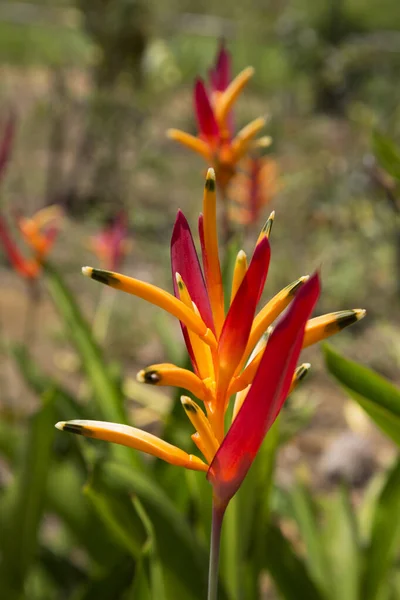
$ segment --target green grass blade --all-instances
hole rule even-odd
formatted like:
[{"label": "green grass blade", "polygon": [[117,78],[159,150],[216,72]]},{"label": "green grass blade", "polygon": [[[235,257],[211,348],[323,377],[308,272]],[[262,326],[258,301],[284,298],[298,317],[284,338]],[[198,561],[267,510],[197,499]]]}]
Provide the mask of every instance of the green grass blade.
[{"label": "green grass blade", "polygon": [[325,600],[326,596],[322,595],[303,562],[295,552],[289,541],[285,538],[277,525],[271,523],[268,528],[265,543],[264,564],[273,578],[275,584],[282,596],[286,600],[297,600],[301,599],[314,600]]},{"label": "green grass blade", "polygon": [[359,600],[360,585],[361,549],[358,534],[355,513],[352,507],[348,490],[344,486],[339,489],[337,493],[327,504],[325,515],[326,524],[325,535],[325,546],[328,554],[331,577],[330,593],[332,600],[339,598],[350,600]]},{"label": "green grass blade", "polygon": [[[66,327],[69,336],[76,349],[89,382],[92,387],[98,411],[97,419],[115,422],[126,423],[126,416],[124,408],[122,391],[110,373],[110,369],[103,358],[102,353],[92,334],[91,329],[82,314],[76,301],[59,274],[52,265],[46,264],[46,270],[48,289],[55,305]],[[112,445],[112,452],[115,457],[138,467],[141,462],[138,454],[122,446]]]},{"label": "green grass blade", "polygon": [[363,577],[362,596],[363,600],[376,600],[387,583],[389,573],[394,564],[394,560],[398,554],[400,539],[400,459],[398,459],[394,466],[389,472],[386,482],[376,503],[373,519],[370,541],[366,551]]},{"label": "green grass blade", "polygon": [[0,578],[1,582],[0,588],[8,599],[17,598],[22,592],[24,583],[35,557],[37,549],[37,534],[45,503],[45,494],[52,456],[52,448],[55,431],[54,426],[55,410],[54,406],[55,396],[54,391],[49,391],[43,401],[43,405],[33,418],[30,424],[21,464],[16,474],[14,502],[4,534],[3,555]]},{"label": "green grass blade", "polygon": [[[106,461],[96,469],[94,476],[110,489],[111,493],[123,493],[137,495],[147,514],[153,526],[156,538],[158,552],[164,568],[166,580],[167,598],[171,589],[174,591],[174,599],[182,598],[203,600],[206,594],[207,564],[207,550],[197,540],[184,515],[178,512],[173,503],[158,484],[143,473],[136,472],[124,465]],[[198,476],[205,476],[199,472]]]},{"label": "green grass blade", "polygon": [[300,531],[302,541],[305,545],[306,549],[306,556],[305,560],[310,574],[320,587],[328,594],[331,583],[329,580],[329,573],[325,545],[322,540],[320,535],[317,511],[310,493],[306,487],[301,482],[297,482],[293,489],[289,492],[289,499],[294,516]]}]

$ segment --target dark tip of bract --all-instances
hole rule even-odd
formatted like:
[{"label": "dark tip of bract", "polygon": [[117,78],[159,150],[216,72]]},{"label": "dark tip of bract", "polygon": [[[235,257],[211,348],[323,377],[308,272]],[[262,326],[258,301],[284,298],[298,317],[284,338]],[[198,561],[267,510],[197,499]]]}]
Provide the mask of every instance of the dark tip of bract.
[{"label": "dark tip of bract", "polygon": [[85,429],[83,426],[75,424],[70,424],[66,423],[63,427],[63,431],[70,432],[79,435],[85,435]]},{"label": "dark tip of bract", "polygon": [[295,295],[299,288],[304,284],[307,279],[308,278],[301,278],[297,280],[293,283],[294,284],[289,285],[288,291],[288,295]]},{"label": "dark tip of bract", "polygon": [[360,318],[359,311],[353,310],[346,310],[344,311],[338,311],[334,316],[334,320],[330,323],[326,325],[325,330],[327,333],[332,332],[336,332],[341,330],[357,322]]},{"label": "dark tip of bract", "polygon": [[216,184],[215,179],[216,178],[208,177],[207,178],[205,184],[205,186],[206,190],[211,192],[215,191]]},{"label": "dark tip of bract", "polygon": [[118,278],[115,277],[111,272],[103,270],[97,269],[92,269],[92,271],[90,275],[91,279],[92,279],[107,285],[118,282]]},{"label": "dark tip of bract", "polygon": [[144,371],[143,374],[143,382],[148,384],[152,384],[154,385],[160,382],[161,381],[161,377],[157,371],[151,370],[149,371]]},{"label": "dark tip of bract", "polygon": [[338,314],[336,321],[337,327],[338,325],[339,329],[343,329],[348,326],[351,325],[359,320],[359,316],[357,312],[353,310],[348,310]]},{"label": "dark tip of bract", "polygon": [[188,402],[184,400],[182,400],[183,408],[184,406],[185,411],[195,413],[197,412],[196,406],[190,402]]},{"label": "dark tip of bract", "polygon": [[305,364],[307,365],[302,365],[297,368],[295,374],[297,382],[300,382],[301,380],[305,378],[305,377],[308,373],[310,369],[311,364]]}]

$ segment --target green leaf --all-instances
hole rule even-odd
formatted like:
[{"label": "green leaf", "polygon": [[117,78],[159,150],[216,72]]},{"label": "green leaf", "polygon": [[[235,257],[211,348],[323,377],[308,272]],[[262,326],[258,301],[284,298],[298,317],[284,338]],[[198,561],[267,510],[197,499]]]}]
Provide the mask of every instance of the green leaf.
[{"label": "green leaf", "polygon": [[134,471],[126,465],[109,461],[105,462],[97,466],[94,477],[110,488],[111,493],[125,493],[130,495],[135,494],[140,500],[153,526],[156,538],[158,552],[164,568],[164,572],[167,597],[189,600],[203,600],[206,593],[207,565],[207,551],[197,540],[184,515],[179,513],[171,501],[160,486],[145,474]]},{"label": "green leaf", "polygon": [[63,462],[59,461],[52,466],[51,474],[47,482],[47,510],[57,515],[71,539],[71,544],[75,544],[86,551],[89,556],[98,566],[110,568],[110,564],[118,562],[122,554],[120,547],[110,536],[88,499],[83,493],[83,488],[86,481],[86,473],[69,459]]},{"label": "green leaf", "polygon": [[363,600],[376,600],[380,592],[386,585],[390,570],[394,565],[394,561],[398,553],[400,538],[400,459],[398,459],[394,466],[389,472],[387,479],[376,505],[373,521],[370,542],[366,550],[363,579],[362,594]]},{"label": "green leaf", "polygon": [[[45,268],[47,277],[48,289],[55,305],[66,326],[69,335],[80,357],[85,372],[94,392],[94,398],[97,404],[98,412],[98,419],[120,423],[126,423],[126,418],[121,390],[112,376],[99,347],[93,336],[91,329],[84,318],[73,296],[53,266],[46,264]],[[123,446],[112,445],[112,452],[115,457],[136,466],[141,465],[139,455]]]},{"label": "green leaf", "polygon": [[333,498],[330,498],[327,504],[325,514],[326,525],[325,532],[325,546],[328,555],[331,578],[328,590],[332,599],[344,598],[348,600],[359,600],[361,549],[359,542],[355,514],[352,508],[348,492],[345,486],[342,486]]},{"label": "green leaf", "polygon": [[325,598],[319,590],[313,580],[304,563],[295,552],[289,541],[285,538],[277,525],[270,523],[267,530],[267,534],[265,538],[264,565],[268,570],[272,577],[276,586],[282,595],[287,600],[298,600],[302,598],[309,600],[325,600]]},{"label": "green leaf", "polygon": [[388,137],[378,132],[374,132],[372,142],[374,152],[381,166],[393,177],[400,180],[400,148]]},{"label": "green leaf", "polygon": [[305,560],[310,574],[324,592],[329,592],[330,585],[329,574],[325,545],[321,539],[315,506],[311,494],[301,482],[297,482],[293,489],[289,492],[289,498],[294,517],[298,525],[302,541],[305,545],[306,549],[306,556]]},{"label": "green leaf", "polygon": [[324,351],[327,368],[345,389],[350,396],[358,402],[380,428],[400,446],[400,390],[378,374],[371,370],[343,357],[331,349],[328,345],[324,345]]},{"label": "green leaf", "polygon": [[52,447],[55,431],[54,427],[55,411],[54,407],[55,395],[54,391],[50,391],[43,400],[43,406],[34,416],[30,424],[21,465],[17,471],[13,498],[14,502],[5,529],[2,533],[2,559],[0,578],[0,588],[8,599],[17,598],[22,592],[25,579],[34,560],[37,548],[37,534],[45,502],[45,493],[52,455]]},{"label": "green leaf", "polygon": [[84,491],[85,495],[89,499],[101,520],[109,532],[114,541],[120,545],[122,549],[131,554],[133,558],[141,558],[143,547],[147,539],[147,535],[142,522],[132,504],[128,495],[109,488],[106,483],[102,482],[97,477],[93,477],[89,483],[85,486]]}]

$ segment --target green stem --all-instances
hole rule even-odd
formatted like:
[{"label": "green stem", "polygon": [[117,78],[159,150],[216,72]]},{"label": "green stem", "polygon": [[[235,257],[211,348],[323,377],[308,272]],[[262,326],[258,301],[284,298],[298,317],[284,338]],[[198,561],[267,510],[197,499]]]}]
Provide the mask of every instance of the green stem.
[{"label": "green stem", "polygon": [[218,594],[218,583],[219,563],[220,547],[222,523],[226,508],[226,505],[222,505],[213,498],[212,519],[211,537],[210,552],[209,570],[208,589],[208,600],[217,600]]}]

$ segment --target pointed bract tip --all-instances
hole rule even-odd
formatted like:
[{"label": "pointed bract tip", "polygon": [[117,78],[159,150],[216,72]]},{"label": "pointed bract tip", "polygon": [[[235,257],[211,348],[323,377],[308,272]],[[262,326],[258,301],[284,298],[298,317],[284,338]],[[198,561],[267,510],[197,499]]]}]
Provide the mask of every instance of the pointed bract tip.
[{"label": "pointed bract tip", "polygon": [[55,427],[60,430],[63,430],[66,422],[62,421],[55,423]]},{"label": "pointed bract tip", "polygon": [[365,309],[352,309],[338,312],[335,316],[336,316],[335,321],[336,325],[339,329],[343,329],[346,327],[351,325],[360,320],[364,317],[366,313]]},{"label": "pointed bract tip", "polygon": [[275,215],[275,211],[272,211],[270,215],[264,225],[262,229],[262,235],[266,236],[268,238],[271,232],[274,221]]},{"label": "pointed bract tip", "polygon": [[82,274],[90,278],[92,278],[91,277],[93,270],[92,268],[88,266],[84,266],[83,268],[82,266]]},{"label": "pointed bract tip", "polygon": [[297,368],[295,372],[295,377],[297,382],[301,381],[307,374],[311,368],[311,364],[309,363],[304,363],[297,367]]},{"label": "pointed bract tip", "polygon": [[145,372],[143,369],[139,371],[136,376],[136,380],[140,383],[145,383]]},{"label": "pointed bract tip", "polygon": [[197,411],[197,406],[196,404],[192,399],[187,396],[182,395],[180,399],[182,405],[186,412],[192,412],[196,413]]},{"label": "pointed bract tip", "polygon": [[161,381],[161,377],[158,371],[154,370],[156,369],[147,368],[140,371],[138,373],[136,377],[138,382],[153,385],[155,385]]},{"label": "pointed bract tip", "polygon": [[238,261],[242,262],[247,261],[247,256],[243,249],[240,249],[237,255],[237,261]]},{"label": "pointed bract tip", "polygon": [[207,172],[205,187],[208,191],[212,191],[211,192],[215,190],[216,181],[215,172],[213,168],[209,168]]},{"label": "pointed bract tip", "polygon": [[181,290],[185,288],[185,285],[181,276],[177,271],[175,274],[175,279],[179,289]]},{"label": "pointed bract tip", "polygon": [[357,317],[357,320],[361,320],[362,319],[366,316],[367,312],[366,309],[354,309],[354,311]]}]

